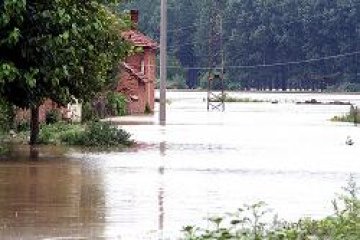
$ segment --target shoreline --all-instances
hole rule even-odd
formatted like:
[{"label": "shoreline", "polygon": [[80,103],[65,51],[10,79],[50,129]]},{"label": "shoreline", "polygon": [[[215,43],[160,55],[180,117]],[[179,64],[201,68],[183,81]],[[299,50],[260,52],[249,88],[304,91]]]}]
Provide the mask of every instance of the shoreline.
[{"label": "shoreline", "polygon": [[[271,94],[311,94],[330,95],[360,95],[360,92],[326,92],[306,91],[246,91],[240,90],[242,91],[230,90],[225,90],[225,92],[232,93],[247,93],[262,94],[266,93]],[[167,92],[207,92],[207,90],[203,89],[167,89]],[[155,89],[156,91],[160,91],[159,89]]]}]

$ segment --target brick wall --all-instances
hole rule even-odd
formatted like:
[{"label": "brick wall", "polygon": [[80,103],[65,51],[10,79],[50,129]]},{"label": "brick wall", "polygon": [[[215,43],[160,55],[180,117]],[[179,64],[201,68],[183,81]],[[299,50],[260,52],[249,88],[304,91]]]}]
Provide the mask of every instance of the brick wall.
[{"label": "brick wall", "polygon": [[131,56],[127,58],[125,62],[135,69],[136,71],[141,72],[142,59],[144,64],[144,73],[147,82],[144,82],[131,74],[124,69],[124,67],[120,67],[120,73],[117,78],[118,78],[118,82],[117,91],[123,93],[127,98],[129,102],[128,105],[128,114],[143,114],[145,110],[146,104],[148,104],[151,110],[154,111],[154,93],[155,89],[156,67],[156,51],[148,48],[145,48],[143,53],[139,53]]}]

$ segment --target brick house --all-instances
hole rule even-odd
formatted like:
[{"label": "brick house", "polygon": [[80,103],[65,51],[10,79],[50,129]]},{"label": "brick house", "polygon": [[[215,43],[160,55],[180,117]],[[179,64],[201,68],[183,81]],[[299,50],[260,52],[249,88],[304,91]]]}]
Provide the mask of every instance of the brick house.
[{"label": "brick house", "polygon": [[128,114],[143,114],[146,110],[147,107],[149,111],[154,111],[154,95],[157,69],[156,64],[156,52],[158,45],[155,41],[140,32],[137,28],[139,16],[137,10],[131,10],[130,14],[132,23],[132,27],[129,31],[122,32],[122,38],[132,44],[133,46],[142,48],[142,51],[139,52],[127,57],[119,66],[120,72],[117,77],[118,79],[118,83],[116,91],[120,92],[125,95],[128,100]]}]

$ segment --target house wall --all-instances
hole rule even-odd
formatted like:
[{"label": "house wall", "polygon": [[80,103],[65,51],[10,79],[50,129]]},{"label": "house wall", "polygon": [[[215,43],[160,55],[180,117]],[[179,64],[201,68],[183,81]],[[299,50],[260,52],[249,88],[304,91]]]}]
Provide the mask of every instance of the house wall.
[{"label": "house wall", "polygon": [[145,69],[145,75],[149,81],[146,86],[146,90],[147,94],[146,98],[151,110],[154,111],[154,97],[156,78],[157,71],[156,64],[156,51],[153,49],[145,49],[144,54],[144,60],[146,65]]},{"label": "house wall", "polygon": [[[144,113],[145,107],[144,97],[140,97],[144,95],[144,89],[143,84],[139,83],[138,79],[134,76],[129,73],[123,68],[122,67],[120,75],[118,77],[118,82],[117,91],[120,92],[126,96],[129,102],[128,103],[127,110],[128,114],[139,114]],[[138,99],[134,98],[137,97]]]},{"label": "house wall", "polygon": [[[143,59],[144,61],[145,69],[144,74],[149,82],[145,83],[139,80],[139,79],[128,72],[122,67],[120,69],[120,73],[118,76],[118,82],[117,91],[122,93],[126,96],[129,101],[128,106],[128,114],[144,114],[146,105],[148,102],[151,111],[154,111],[154,96],[156,76],[156,51],[152,49],[145,48],[143,53],[139,53],[128,57],[125,61],[127,63],[132,67],[139,72],[141,72],[141,63]],[[133,96],[135,96],[139,99],[134,99]]]},{"label": "house wall", "polygon": [[[81,104],[68,104],[68,107],[62,107],[52,101],[48,99],[39,107],[39,122],[42,123],[46,121],[46,113],[54,109],[57,109],[60,113],[63,120],[70,120],[73,122],[81,122],[82,106]],[[29,122],[31,118],[31,115],[30,110],[26,109],[17,109],[15,117],[15,121],[18,123],[25,122]]]},{"label": "house wall", "polygon": [[137,53],[137,54],[127,57],[125,61],[127,63],[130,65],[139,72],[141,71],[141,60],[144,59],[144,53]]}]

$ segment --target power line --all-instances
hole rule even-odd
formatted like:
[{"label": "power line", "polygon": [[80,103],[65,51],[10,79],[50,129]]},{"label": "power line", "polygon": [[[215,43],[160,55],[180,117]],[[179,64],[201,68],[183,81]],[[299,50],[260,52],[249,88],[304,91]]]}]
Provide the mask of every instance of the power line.
[{"label": "power line", "polygon": [[[282,62],[270,64],[247,65],[235,65],[225,66],[226,69],[249,69],[264,68],[273,67],[284,66],[297,65],[306,63],[310,63],[317,62],[325,60],[336,59],[348,57],[353,56],[360,54],[360,51],[354,51],[356,52],[351,52],[342,54],[327,56],[322,57],[318,58],[314,58],[303,60],[296,61]],[[175,66],[169,66],[168,64],[167,68],[170,69],[175,69],[196,70],[205,70],[214,69],[214,68],[198,66],[189,67]],[[155,65],[146,65],[144,66],[151,67],[158,67]],[[215,67],[215,69],[220,69],[220,67]]]}]

